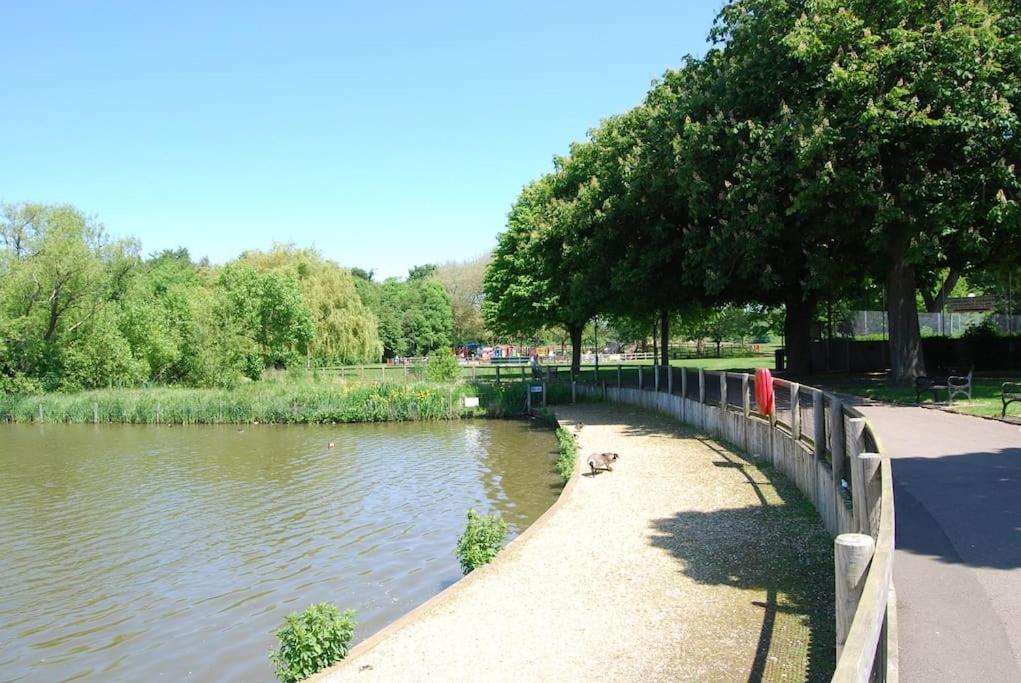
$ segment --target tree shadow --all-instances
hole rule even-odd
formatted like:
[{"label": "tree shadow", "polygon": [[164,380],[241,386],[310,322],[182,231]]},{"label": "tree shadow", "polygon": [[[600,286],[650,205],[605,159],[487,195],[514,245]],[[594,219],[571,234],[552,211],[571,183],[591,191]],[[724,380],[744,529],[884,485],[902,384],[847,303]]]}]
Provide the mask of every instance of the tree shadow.
[{"label": "tree shadow", "polygon": [[[765,599],[751,602],[763,610],[762,624],[748,680],[755,681],[786,675],[811,681],[829,680],[835,665],[834,599],[832,542],[811,504],[798,493],[794,485],[766,464],[754,463],[708,439],[699,438],[721,458],[712,464],[722,468],[740,470],[758,497],[760,504],[708,512],[682,511],[670,517],[652,521],[651,544],[669,552],[679,561],[681,573],[701,584],[718,585],[765,592]],[[802,671],[789,670],[800,660],[806,662]]]}]

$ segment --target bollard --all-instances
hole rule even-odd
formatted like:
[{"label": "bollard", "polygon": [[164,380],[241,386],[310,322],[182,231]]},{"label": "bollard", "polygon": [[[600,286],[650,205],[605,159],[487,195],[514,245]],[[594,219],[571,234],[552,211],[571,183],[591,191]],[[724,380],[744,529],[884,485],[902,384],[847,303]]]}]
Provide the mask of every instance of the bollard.
[{"label": "bollard", "polygon": [[875,551],[875,542],[869,535],[851,533],[838,535],[834,543],[836,610],[836,655],[839,660],[859,603],[870,563]]}]

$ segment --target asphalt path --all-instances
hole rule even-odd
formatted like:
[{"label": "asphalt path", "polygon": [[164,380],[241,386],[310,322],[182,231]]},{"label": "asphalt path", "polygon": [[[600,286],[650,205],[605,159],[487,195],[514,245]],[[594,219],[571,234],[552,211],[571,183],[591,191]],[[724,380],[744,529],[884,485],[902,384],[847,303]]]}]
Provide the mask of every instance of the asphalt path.
[{"label": "asphalt path", "polygon": [[880,436],[884,452],[892,458],[895,487],[896,547],[894,574],[899,610],[900,676],[903,681],[1021,681],[1021,426],[924,408],[863,403],[858,405]]}]

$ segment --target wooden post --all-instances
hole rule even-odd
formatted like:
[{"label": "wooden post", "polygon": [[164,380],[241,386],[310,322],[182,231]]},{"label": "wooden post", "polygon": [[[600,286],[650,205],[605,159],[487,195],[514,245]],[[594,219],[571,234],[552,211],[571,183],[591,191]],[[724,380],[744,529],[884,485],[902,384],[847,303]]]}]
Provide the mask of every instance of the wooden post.
[{"label": "wooden post", "polygon": [[159,424],[161,420],[161,405],[159,401],[157,401],[156,408],[156,423]]},{"label": "wooden post", "polygon": [[622,366],[618,364],[617,369],[617,387],[618,389],[622,387]]},{"label": "wooden post", "polygon": [[448,419],[452,419],[453,414],[452,403],[452,389],[448,389]]},{"label": "wooden post", "polygon": [[604,401],[607,399],[607,388],[606,381],[602,379],[601,385],[602,383],[602,397]]},{"label": "wooden post", "polygon": [[500,366],[496,364],[495,368],[496,372],[496,382],[500,384]]},{"label": "wooden post", "polygon": [[818,460],[825,459],[826,440],[825,401],[823,391],[816,389],[812,389],[813,403],[813,431],[814,457]]},{"label": "wooden post", "polygon": [[852,495],[852,509],[855,528],[860,531],[867,528],[863,475],[862,464],[858,456],[862,453],[861,442],[861,436],[866,425],[865,418],[850,418],[847,422],[847,436],[849,436],[845,458],[845,467],[849,470],[847,478],[850,482]]},{"label": "wooden post", "polygon": [[742,373],[742,400],[743,414],[746,419],[751,416],[751,405],[749,385],[750,383],[750,376],[746,373]]},{"label": "wooden post", "polygon": [[727,391],[728,387],[727,376],[728,373],[725,371],[720,372],[720,407],[721,411],[727,411]]},{"label": "wooden post", "polygon": [[870,563],[875,551],[875,543],[871,536],[851,533],[838,535],[834,542],[836,609],[836,655],[839,660],[858,606]]},{"label": "wooden post", "polygon": [[44,422],[44,411],[43,406],[40,402],[39,409],[39,422],[42,423]]},{"label": "wooden post", "polygon": [[699,368],[698,371],[699,395],[699,403],[704,404],[705,402],[706,391],[705,382],[705,372],[704,368]]},{"label": "wooden post", "polygon": [[668,364],[667,369],[667,393],[672,395],[673,391],[673,373],[672,366]]},{"label": "wooden post", "polygon": [[571,385],[572,404],[576,403],[576,382],[572,378]]},{"label": "wooden post", "polygon": [[526,387],[526,410],[530,415],[532,410],[531,387],[530,383],[525,385]]},{"label": "wooden post", "polygon": [[525,367],[521,365],[521,381],[524,382],[526,381],[526,376]]},{"label": "wooden post", "polygon": [[472,381],[473,383],[477,383],[477,367],[476,365],[472,365]]},{"label": "wooden post", "polygon": [[653,368],[655,376],[654,379],[654,389],[658,394],[660,383],[660,374],[658,365],[654,365]]},{"label": "wooden post", "polygon": [[882,462],[881,456],[877,453],[870,453],[866,452],[858,454],[858,458],[862,472],[863,520],[866,526],[860,533],[866,533],[874,538],[878,536],[880,520],[882,485],[880,469]]},{"label": "wooden post", "polygon": [[638,388],[640,391],[643,387],[643,376],[642,367],[639,363],[638,367]]},{"label": "wooden post", "polygon": [[545,408],[547,405],[547,385],[544,380],[542,383],[542,406]]},{"label": "wooden post", "polygon": [[836,489],[839,494],[841,487],[841,480],[846,479],[845,452],[845,431],[842,402],[839,398],[832,397],[830,408],[830,423],[829,427],[831,460],[831,468]]},{"label": "wooden post", "polygon": [[381,383],[385,383],[386,370],[386,366],[385,363],[381,365]]},{"label": "wooden post", "polygon": [[687,383],[688,385],[686,367],[681,365],[681,394],[682,398],[687,398]]},{"label": "wooden post", "polygon": [[94,401],[93,403],[94,423],[94,424],[98,424],[98,403]]},{"label": "wooden post", "polygon": [[791,383],[789,387],[790,389],[791,411],[791,426],[792,438],[796,441],[800,439],[801,435],[801,419],[799,395],[801,386],[797,383]]}]

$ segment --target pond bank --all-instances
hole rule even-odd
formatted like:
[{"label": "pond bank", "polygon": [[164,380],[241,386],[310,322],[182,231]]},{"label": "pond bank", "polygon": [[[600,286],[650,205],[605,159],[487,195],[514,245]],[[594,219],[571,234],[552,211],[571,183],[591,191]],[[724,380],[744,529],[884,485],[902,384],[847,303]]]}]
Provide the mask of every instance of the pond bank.
[{"label": "pond bank", "polygon": [[555,506],[488,565],[353,649],[347,660],[310,680],[317,682],[423,679],[452,680],[592,679],[715,680],[760,679],[829,680],[833,666],[832,561],[831,540],[813,510],[790,483],[709,440],[697,437],[674,421],[627,407],[598,404],[557,408],[558,419],[567,428],[580,426],[581,459],[595,451],[616,451],[622,456],[612,472],[593,477],[576,474]]}]

